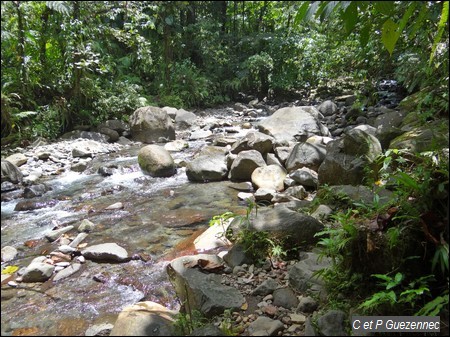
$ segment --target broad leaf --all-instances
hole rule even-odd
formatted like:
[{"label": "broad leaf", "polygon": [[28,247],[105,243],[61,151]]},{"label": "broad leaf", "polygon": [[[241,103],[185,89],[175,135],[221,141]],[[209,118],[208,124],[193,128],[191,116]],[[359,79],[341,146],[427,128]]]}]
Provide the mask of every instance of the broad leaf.
[{"label": "broad leaf", "polygon": [[346,33],[349,34],[352,32],[358,21],[358,15],[357,4],[353,1],[347,8],[344,13],[344,16],[343,16]]},{"label": "broad leaf", "polygon": [[374,2],[375,9],[379,12],[387,16],[391,16],[394,8],[394,1],[378,1]]},{"label": "broad leaf", "polygon": [[370,23],[367,23],[362,29],[360,33],[359,40],[360,43],[362,47],[365,47],[367,44],[369,40],[370,35],[371,27]]},{"label": "broad leaf", "polygon": [[294,24],[297,25],[302,21],[304,20],[309,7],[309,2],[307,1],[305,1],[299,8],[295,17]]},{"label": "broad leaf", "polygon": [[389,19],[383,24],[382,31],[382,40],[383,44],[390,54],[391,56],[392,54],[398,39],[400,35],[398,31],[398,25],[390,19]]}]

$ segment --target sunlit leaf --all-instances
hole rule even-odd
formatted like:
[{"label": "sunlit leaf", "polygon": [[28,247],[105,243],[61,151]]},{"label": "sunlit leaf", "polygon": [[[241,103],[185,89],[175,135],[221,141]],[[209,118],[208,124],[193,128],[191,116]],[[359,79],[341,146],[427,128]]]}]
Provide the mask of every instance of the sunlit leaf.
[{"label": "sunlit leaf", "polygon": [[1,272],[2,275],[8,274],[12,274],[16,272],[19,268],[20,267],[16,266],[12,265],[14,266],[8,266],[4,268]]},{"label": "sunlit leaf", "polygon": [[383,24],[382,31],[382,40],[383,44],[390,54],[391,56],[392,54],[398,39],[400,35],[398,31],[398,25],[390,19],[389,19]]}]

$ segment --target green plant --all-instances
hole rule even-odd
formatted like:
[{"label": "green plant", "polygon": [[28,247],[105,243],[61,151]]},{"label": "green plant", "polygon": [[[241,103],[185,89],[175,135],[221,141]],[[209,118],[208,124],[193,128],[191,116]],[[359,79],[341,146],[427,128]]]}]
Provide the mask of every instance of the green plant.
[{"label": "green plant", "polygon": [[199,310],[193,310],[189,313],[177,313],[176,319],[174,323],[176,334],[179,336],[185,336],[189,335],[196,329],[204,326],[210,322]]},{"label": "green plant", "polygon": [[417,305],[423,302],[424,298],[430,295],[429,282],[435,278],[431,275],[429,275],[415,279],[410,282],[405,286],[403,284],[406,278],[404,274],[397,272],[393,277],[386,274],[374,274],[372,276],[382,281],[378,284],[386,289],[375,293],[369,298],[368,298],[358,307],[368,313],[375,313],[379,308],[383,309],[383,313],[389,312],[393,314],[401,312],[405,309],[410,310],[414,309]]},{"label": "green plant", "polygon": [[233,326],[233,321],[231,311],[230,309],[226,309],[222,315],[221,320],[221,322],[219,326],[220,330],[224,333],[225,336],[237,336],[240,329],[237,327]]}]

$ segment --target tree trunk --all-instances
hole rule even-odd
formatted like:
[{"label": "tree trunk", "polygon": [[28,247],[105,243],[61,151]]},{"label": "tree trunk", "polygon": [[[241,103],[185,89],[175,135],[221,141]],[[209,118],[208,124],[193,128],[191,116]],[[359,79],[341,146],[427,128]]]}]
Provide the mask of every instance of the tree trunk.
[{"label": "tree trunk", "polygon": [[25,46],[25,26],[23,14],[21,8],[21,1],[14,1],[14,5],[16,6],[17,17],[18,23],[18,54],[20,62],[20,76],[22,83],[21,82],[23,93],[26,93],[28,81],[28,76],[26,63]]}]

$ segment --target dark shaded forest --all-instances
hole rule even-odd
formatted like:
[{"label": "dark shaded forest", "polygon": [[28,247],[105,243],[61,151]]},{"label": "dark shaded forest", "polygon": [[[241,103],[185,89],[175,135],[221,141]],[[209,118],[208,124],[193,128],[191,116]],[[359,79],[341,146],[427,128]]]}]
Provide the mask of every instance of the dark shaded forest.
[{"label": "dark shaded forest", "polygon": [[427,118],[448,114],[448,2],[431,2],[279,1],[4,1],[1,5],[1,52],[1,76],[2,144],[33,139],[37,137],[54,138],[77,125],[96,125],[107,119],[126,119],[139,106],[152,105],[191,108],[210,107],[249,96],[267,101],[309,98],[312,90],[324,93],[349,89],[359,94],[358,104],[362,107],[375,101],[374,88],[380,79],[395,79],[409,95],[417,92],[417,106]]}]

